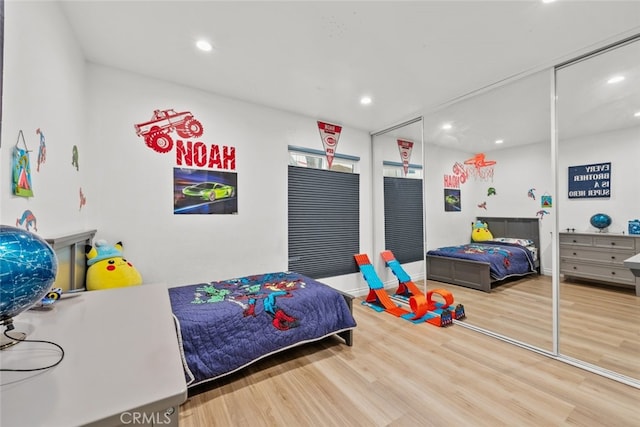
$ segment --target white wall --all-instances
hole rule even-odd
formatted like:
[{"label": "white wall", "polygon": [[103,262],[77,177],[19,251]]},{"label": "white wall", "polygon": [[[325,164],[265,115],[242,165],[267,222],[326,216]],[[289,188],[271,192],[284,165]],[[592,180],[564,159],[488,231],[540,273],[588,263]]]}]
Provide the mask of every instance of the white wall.
[{"label": "white wall", "polygon": [[[12,226],[25,209],[31,209],[37,217],[38,233],[47,238],[96,227],[96,238],[110,242],[123,241],[126,257],[136,265],[146,283],[161,282],[177,285],[287,269],[287,145],[323,149],[315,119],[246,103],[96,65],[87,65],[56,3],[8,2],[6,6],[3,125],[0,169],[6,178],[11,172],[11,151],[19,130],[23,130],[30,149],[35,197],[27,199],[12,196],[9,179],[1,179],[0,220]],[[149,120],[154,109],[190,110],[204,124],[205,132],[199,140],[205,143],[235,147],[239,198],[237,215],[173,215],[173,168],[176,164],[175,155],[154,153],[135,133],[133,124]],[[371,251],[370,139],[368,133],[344,127],[339,141],[337,153],[360,156],[361,190],[361,251]],[[365,292],[366,285],[358,273],[322,279],[336,288],[355,293]],[[39,172],[35,172],[39,140],[34,131],[41,127],[46,137],[47,157]],[[73,145],[79,148],[79,171],[71,165]],[[86,195],[86,205],[80,209],[79,187]]]},{"label": "white wall", "polygon": [[[3,119],[0,154],[0,219],[3,224],[14,226],[25,210],[31,210],[37,218],[37,234],[47,238],[70,232],[82,230],[92,226],[88,210],[80,207],[79,189],[87,184],[88,171],[83,163],[86,158],[85,144],[87,140],[86,115],[85,61],[57,4],[9,1],[5,5]],[[21,129],[29,149],[34,198],[14,197],[11,186],[12,152]],[[39,128],[45,136],[46,159],[37,172],[37,165],[40,137],[35,132]],[[79,150],[79,171],[72,164],[72,149],[75,144]]]},{"label": "white wall", "polygon": [[[164,282],[177,285],[287,269],[287,185],[288,145],[321,149],[322,145],[315,119],[296,115],[222,97],[96,65],[88,66],[90,126],[92,133],[88,149],[95,184],[89,196],[96,212],[97,237],[113,242],[120,240],[124,241],[125,255],[136,264],[146,282]],[[205,143],[232,146],[236,148],[236,170],[238,178],[238,215],[173,215],[173,169],[176,164],[174,151],[164,154],[154,152],[135,134],[134,124],[149,120],[154,109],[174,109],[178,111],[191,111],[204,126],[204,134],[198,140]],[[339,138],[338,153],[361,156],[361,233],[363,251],[370,247],[369,135],[346,127]],[[323,280],[341,289],[351,291],[361,286],[357,274]]]},{"label": "white wall", "polygon": [[[559,187],[559,204],[561,213],[559,217],[559,232],[569,227],[579,231],[597,232],[595,228],[591,226],[589,220],[592,215],[599,212],[607,214],[613,219],[608,231],[614,233],[628,232],[628,220],[640,218],[640,168],[638,164],[640,157],[640,126],[632,128],[567,140],[561,140],[558,147]],[[611,196],[607,198],[568,199],[568,167],[601,163],[611,162]]]},{"label": "white wall", "polygon": [[446,212],[444,206],[444,176],[453,174],[452,166],[457,162],[462,162],[473,155],[472,153],[449,149],[431,144],[427,144],[425,148],[425,191],[426,225],[427,250],[444,246],[468,243],[471,235],[471,224],[475,217],[475,208],[470,205],[475,198],[471,195],[475,193],[476,184],[474,180],[470,180],[460,185],[462,211],[458,212]]}]

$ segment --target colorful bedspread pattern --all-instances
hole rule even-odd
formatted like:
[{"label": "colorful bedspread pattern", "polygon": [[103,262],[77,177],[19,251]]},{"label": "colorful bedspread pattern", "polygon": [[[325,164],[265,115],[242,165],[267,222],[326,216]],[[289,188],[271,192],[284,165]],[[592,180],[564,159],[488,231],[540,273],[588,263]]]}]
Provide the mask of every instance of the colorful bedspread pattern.
[{"label": "colorful bedspread pattern", "polygon": [[428,251],[427,254],[486,262],[490,264],[490,275],[495,280],[501,280],[509,277],[526,275],[537,271],[535,265],[533,254],[527,249],[520,245],[501,242],[495,242],[487,241],[487,242],[467,244],[463,245],[444,247]]},{"label": "colorful bedspread pattern", "polygon": [[314,341],[355,327],[356,323],[343,296],[327,285],[294,272],[277,272],[208,283],[189,285],[169,289],[172,310],[178,326],[178,337],[182,348],[183,362],[187,384],[192,386],[221,377],[244,367],[264,357],[302,343]]}]

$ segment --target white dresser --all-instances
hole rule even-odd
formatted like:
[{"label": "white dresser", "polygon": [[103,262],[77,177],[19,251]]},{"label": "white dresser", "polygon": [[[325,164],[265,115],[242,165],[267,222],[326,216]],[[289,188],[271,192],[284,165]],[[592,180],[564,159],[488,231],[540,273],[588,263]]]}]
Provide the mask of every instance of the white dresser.
[{"label": "white dresser", "polygon": [[[178,425],[178,406],[187,399],[187,389],[166,285],[152,284],[132,287],[79,293],[59,300],[51,311],[25,311],[14,318],[15,331],[28,332],[27,339],[50,340],[64,347],[65,355],[60,364],[45,371],[33,372],[0,372],[0,426],[63,426]],[[60,352],[51,345],[24,342],[0,351],[0,367],[5,368],[22,368],[48,365],[58,360]]]},{"label": "white dresser", "polygon": [[635,288],[636,295],[640,296],[640,283],[629,268],[624,265],[625,260],[640,252],[640,236],[609,233],[596,233],[562,232],[559,234],[560,254],[560,273],[567,277],[595,281],[604,284]]}]

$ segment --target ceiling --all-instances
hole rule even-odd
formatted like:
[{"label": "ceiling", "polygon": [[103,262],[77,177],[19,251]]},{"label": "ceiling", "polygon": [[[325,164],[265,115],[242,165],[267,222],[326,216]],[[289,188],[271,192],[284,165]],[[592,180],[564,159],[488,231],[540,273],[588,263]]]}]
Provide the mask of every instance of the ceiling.
[{"label": "ceiling", "polygon": [[[367,131],[376,131],[433,110],[451,100],[492,84],[553,65],[640,30],[640,1],[558,1],[548,4],[538,1],[294,1],[85,1],[63,1],[63,11],[88,61],[176,83],[205,91]],[[193,44],[198,38],[208,39],[215,48],[209,53],[198,51]],[[358,102],[363,95],[370,95],[374,101],[365,107]]]}]

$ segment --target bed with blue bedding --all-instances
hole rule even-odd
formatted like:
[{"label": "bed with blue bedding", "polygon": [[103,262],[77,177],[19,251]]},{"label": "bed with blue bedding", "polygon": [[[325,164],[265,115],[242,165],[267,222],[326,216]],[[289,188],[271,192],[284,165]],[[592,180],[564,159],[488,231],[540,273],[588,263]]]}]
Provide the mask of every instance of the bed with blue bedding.
[{"label": "bed with blue bedding", "polygon": [[530,250],[523,246],[516,244],[494,241],[486,241],[479,243],[473,243],[461,245],[444,247],[428,251],[428,255],[440,256],[484,262],[489,264],[490,277],[494,280],[502,280],[512,277],[525,275],[536,272],[536,268],[533,254]]},{"label": "bed with blue bedding", "polygon": [[539,227],[539,218],[519,218],[483,217],[477,219],[487,224],[494,237],[494,241],[490,241],[448,246],[428,250],[426,254],[427,274],[427,279],[468,287],[491,293],[492,285],[508,279],[540,273],[540,261],[537,253],[540,246]]},{"label": "bed with blue bedding", "polygon": [[351,297],[309,277],[293,272],[275,272],[220,281],[175,287],[169,289],[171,305],[177,328],[187,384],[190,388],[237,371],[265,357],[295,346],[325,338],[335,334],[343,338],[348,346],[352,344],[352,331],[357,326],[351,311]]}]

